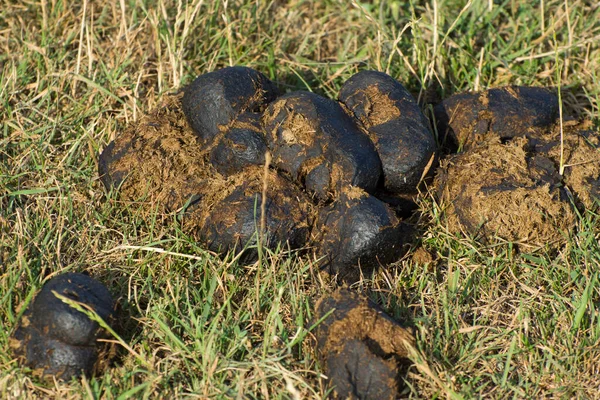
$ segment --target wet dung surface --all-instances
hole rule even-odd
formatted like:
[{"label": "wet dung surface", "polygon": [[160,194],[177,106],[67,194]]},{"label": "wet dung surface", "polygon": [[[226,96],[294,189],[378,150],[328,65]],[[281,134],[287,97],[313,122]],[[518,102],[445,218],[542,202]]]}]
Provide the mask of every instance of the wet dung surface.
[{"label": "wet dung surface", "polygon": [[338,199],[326,209],[321,211],[316,231],[320,234],[316,238],[319,248],[319,253],[323,258],[323,266],[331,275],[338,275],[341,279],[352,282],[359,279],[361,272],[368,273],[380,265],[385,265],[398,259],[407,249],[407,238],[411,237],[412,232],[410,227],[400,221],[389,205],[357,188],[344,188]]},{"label": "wet dung surface", "polygon": [[25,312],[17,329],[12,336],[10,345],[14,355],[37,374],[44,376],[55,376],[60,379],[68,380],[82,374],[90,375],[96,367],[99,350],[97,340],[103,333],[98,324],[56,297],[54,292],[90,307],[108,324],[113,317],[113,302],[109,292],[101,283],[85,275],[76,273],[66,273],[52,279],[46,283]]},{"label": "wet dung surface", "polygon": [[263,121],[267,134],[267,144],[273,155],[273,162],[276,167],[288,173],[295,180],[304,185],[307,190],[322,200],[334,198],[341,188],[350,185],[361,188],[372,193],[378,184],[381,172],[381,164],[374,145],[367,136],[359,130],[355,123],[344,111],[337,102],[308,92],[294,92],[285,95],[272,102],[263,115]]},{"label": "wet dung surface", "polygon": [[378,306],[366,298],[348,289],[340,289],[331,295],[321,298],[316,305],[315,320],[326,318],[316,327],[315,334],[319,353],[331,385],[334,389],[337,398],[370,399],[397,399],[400,380],[401,363],[408,357],[407,345],[414,345],[413,334],[383,312]]},{"label": "wet dung surface", "polygon": [[185,88],[182,100],[182,108],[192,128],[204,143],[210,144],[215,137],[221,132],[222,127],[228,127],[243,113],[261,113],[268,103],[277,97],[278,91],[275,85],[261,73],[250,68],[239,66],[234,66],[201,75]]},{"label": "wet dung surface", "polygon": [[432,163],[436,150],[436,144],[432,133],[429,128],[429,123],[411,94],[397,81],[385,73],[374,71],[364,71],[356,74],[343,84],[338,99],[362,125],[375,145],[382,163],[385,189],[392,193],[413,193],[424,175],[426,175]]},{"label": "wet dung surface", "polygon": [[264,131],[260,122],[260,114],[254,113],[246,113],[241,115],[233,122],[210,152],[210,162],[220,174],[226,177],[241,172],[246,168],[253,165],[263,165],[265,162],[265,154],[267,150]]}]

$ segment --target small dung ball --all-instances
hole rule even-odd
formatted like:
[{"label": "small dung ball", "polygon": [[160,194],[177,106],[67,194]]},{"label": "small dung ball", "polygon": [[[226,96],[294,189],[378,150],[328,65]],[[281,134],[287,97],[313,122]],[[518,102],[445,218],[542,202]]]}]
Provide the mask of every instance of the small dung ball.
[{"label": "small dung ball", "polygon": [[239,66],[225,68],[198,76],[192,83],[185,88],[182,100],[182,108],[192,128],[201,139],[207,143],[211,143],[215,137],[219,134],[221,127],[225,127],[232,123],[240,114],[248,112],[262,112],[268,103],[277,97],[278,91],[274,83],[261,73],[251,68]]},{"label": "small dung ball", "polygon": [[315,307],[315,320],[322,320],[315,329],[318,351],[331,387],[333,387],[336,398],[345,399],[349,398],[370,399],[397,399],[401,372],[401,365],[408,357],[408,346],[414,346],[414,338],[411,332],[382,311],[377,305],[364,296],[343,287],[332,294],[320,298]]},{"label": "small dung ball", "polygon": [[375,145],[382,164],[385,189],[392,193],[414,193],[420,181],[428,172],[436,153],[436,143],[428,122],[412,95],[396,80],[383,72],[373,71],[363,71],[354,75],[344,83],[340,91],[339,99],[353,117],[360,122]]},{"label": "small dung ball", "polygon": [[85,314],[77,310],[57,297],[56,293],[92,309],[100,317],[108,323],[113,317],[113,300],[106,287],[89,276],[77,273],[66,273],[55,277],[46,283],[25,312],[19,325],[11,338],[11,347],[15,356],[24,364],[42,376],[53,376],[66,381],[81,374],[90,375],[94,369],[98,360],[99,347],[97,341],[104,333],[98,323],[92,320]]},{"label": "small dung ball", "polygon": [[372,142],[356,125],[337,102],[309,92],[293,92],[280,97],[269,105],[262,118],[266,132],[267,144],[273,155],[273,165],[287,173],[318,199],[325,201],[336,197],[342,186],[353,185],[359,187],[370,193],[376,189],[381,173],[381,163]]}]

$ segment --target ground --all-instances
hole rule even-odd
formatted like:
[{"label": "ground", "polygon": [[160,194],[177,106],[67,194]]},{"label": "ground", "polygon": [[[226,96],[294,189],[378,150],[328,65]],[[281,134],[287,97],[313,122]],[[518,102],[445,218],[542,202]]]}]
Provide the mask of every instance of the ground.
[{"label": "ground", "polygon": [[[285,90],[304,89],[335,98],[343,82],[359,70],[376,69],[396,77],[414,94],[428,117],[430,106],[454,93],[512,84],[560,87],[563,112],[598,123],[600,116],[600,7],[589,1],[501,2],[344,0],[308,1],[214,1],[138,0],[65,2],[58,0],[19,0],[5,3],[0,11],[0,294],[0,349],[9,349],[9,337],[26,306],[45,281],[61,272],[86,272],[105,283],[118,303],[115,341],[120,343],[114,362],[99,375],[66,383],[40,381],[15,363],[9,351],[0,351],[0,398],[163,398],[167,397],[266,398],[324,398],[329,396],[321,365],[315,359],[312,336],[313,307],[318,296],[331,290],[310,259],[265,250],[254,265],[240,265],[231,257],[219,259],[181,232],[176,215],[155,213],[149,220],[135,204],[124,206],[116,194],[105,192],[97,174],[98,153],[123,129],[199,74],[230,65],[245,65],[261,71]],[[415,327],[416,345],[401,396],[409,398],[599,398],[597,371],[600,355],[599,216],[591,210],[577,215],[577,230],[564,233],[569,244],[558,251],[542,248],[530,253],[518,252],[512,242],[481,243],[449,232],[433,195],[425,193],[419,201],[425,230],[412,252],[390,267],[358,282],[352,289],[365,293],[391,315]]]}]

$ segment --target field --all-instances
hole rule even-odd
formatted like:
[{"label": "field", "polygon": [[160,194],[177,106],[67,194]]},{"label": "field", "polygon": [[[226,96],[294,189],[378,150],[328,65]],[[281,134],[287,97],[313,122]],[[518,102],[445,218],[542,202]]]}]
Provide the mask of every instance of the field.
[{"label": "field", "polygon": [[[360,69],[383,70],[402,82],[416,97],[427,116],[433,104],[455,93],[511,84],[560,87],[564,112],[600,125],[600,7],[595,1],[545,0],[536,3],[507,0],[486,1],[302,0],[93,0],[4,0],[0,9],[0,273],[0,398],[326,398],[331,395],[312,344],[313,302],[332,288],[311,259],[267,249],[258,262],[243,266],[232,255],[218,259],[181,231],[176,215],[148,214],[142,206],[122,203],[117,193],[105,191],[97,175],[98,154],[120,131],[198,75],[229,65],[245,65],[261,71],[285,90],[309,90],[335,99],[343,82]],[[545,247],[517,252],[518,244],[499,240],[489,244],[450,234],[434,196],[425,190],[419,201],[422,234],[410,253],[396,263],[364,278],[352,287],[380,304],[391,315],[415,327],[416,343],[402,393],[404,398],[600,398],[600,217],[593,209],[578,214],[577,230],[564,233],[568,244],[558,252]],[[100,375],[67,382],[42,381],[17,364],[8,350],[10,335],[32,297],[47,279],[65,271],[87,272],[107,285],[117,303],[116,354]]]}]

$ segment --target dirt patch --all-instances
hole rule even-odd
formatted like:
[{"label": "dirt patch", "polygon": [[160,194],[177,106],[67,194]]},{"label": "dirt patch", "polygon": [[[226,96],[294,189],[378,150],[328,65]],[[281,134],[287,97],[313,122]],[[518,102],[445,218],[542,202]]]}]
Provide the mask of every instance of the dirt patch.
[{"label": "dirt patch", "polygon": [[19,325],[10,340],[10,345],[15,357],[34,370],[34,374],[46,377],[53,377],[66,380],[85,374],[89,376],[100,364],[98,354],[102,347],[96,341],[105,334],[99,325],[55,296],[54,292],[87,306],[94,310],[105,322],[110,323],[113,313],[113,302],[109,292],[102,284],[85,275],[74,273],[68,273],[55,277],[46,283],[25,312]]},{"label": "dirt patch", "polygon": [[365,71],[352,76],[341,88],[339,98],[351,115],[360,121],[375,145],[383,166],[384,189],[392,194],[415,193],[418,185],[431,166],[436,150],[436,144],[428,122],[411,94],[397,81],[384,73],[373,71]]},{"label": "dirt patch", "polygon": [[317,347],[324,365],[327,376],[338,398],[383,399],[397,399],[401,372],[401,365],[408,355],[407,346],[414,346],[414,339],[410,331],[400,325],[367,298],[347,289],[341,289],[329,296],[325,296],[316,303],[315,320],[325,319],[316,327]]}]

